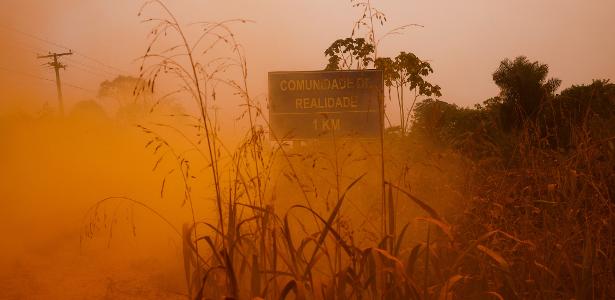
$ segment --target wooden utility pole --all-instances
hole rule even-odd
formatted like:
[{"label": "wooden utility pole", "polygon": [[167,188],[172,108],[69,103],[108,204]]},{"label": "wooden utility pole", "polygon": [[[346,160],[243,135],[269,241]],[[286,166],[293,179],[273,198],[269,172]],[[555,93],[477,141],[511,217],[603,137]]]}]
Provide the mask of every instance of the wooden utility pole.
[{"label": "wooden utility pole", "polygon": [[53,58],[53,60],[47,64],[54,68],[55,72],[57,91],[59,106],[60,114],[64,116],[64,110],[62,93],[61,86],[60,76],[59,69],[65,69],[67,66],[58,61],[59,57],[73,54],[71,50],[71,52],[59,53],[51,53],[48,55],[39,55],[38,57],[39,59],[46,58]]}]

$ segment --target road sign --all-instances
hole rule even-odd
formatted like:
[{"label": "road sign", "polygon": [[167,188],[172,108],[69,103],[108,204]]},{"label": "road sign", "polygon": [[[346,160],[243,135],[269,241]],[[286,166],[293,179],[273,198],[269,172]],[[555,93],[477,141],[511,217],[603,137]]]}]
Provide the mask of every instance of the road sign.
[{"label": "road sign", "polygon": [[330,136],[364,138],[375,138],[379,136],[381,125],[381,113],[380,104],[383,98],[384,89],[383,84],[383,74],[381,70],[353,70],[351,71],[309,71],[287,72],[270,72],[268,80],[269,84],[269,116],[272,131],[271,136],[278,139],[287,140],[296,140],[311,139]]}]

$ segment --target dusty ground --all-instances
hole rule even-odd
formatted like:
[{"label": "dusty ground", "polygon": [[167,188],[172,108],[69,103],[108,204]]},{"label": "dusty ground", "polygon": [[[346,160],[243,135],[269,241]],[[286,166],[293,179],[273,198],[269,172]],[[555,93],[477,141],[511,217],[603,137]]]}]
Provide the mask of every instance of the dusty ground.
[{"label": "dusty ground", "polygon": [[118,128],[113,125],[78,122],[33,121],[19,120],[0,122],[0,299],[184,299],[185,286],[181,258],[172,231],[158,220],[141,211],[136,211],[137,235],[133,235],[125,220],[127,210],[122,209],[118,215],[120,221],[108,246],[108,233],[102,233],[81,246],[82,228],[88,222],[84,217],[89,207],[102,198],[118,195],[130,196],[143,201],[169,215],[174,215],[166,208],[178,208],[177,202],[158,197],[161,175],[151,171],[152,156],[143,149],[143,136],[129,126]]},{"label": "dusty ground", "polygon": [[[75,234],[63,239],[59,239],[30,247],[29,252],[11,253],[3,256],[0,268],[0,299],[184,299],[185,288],[179,260],[174,264],[166,258],[159,258],[127,251],[113,244],[108,248],[93,249],[79,246],[79,236]],[[123,252],[121,257],[116,257],[119,251]]]}]

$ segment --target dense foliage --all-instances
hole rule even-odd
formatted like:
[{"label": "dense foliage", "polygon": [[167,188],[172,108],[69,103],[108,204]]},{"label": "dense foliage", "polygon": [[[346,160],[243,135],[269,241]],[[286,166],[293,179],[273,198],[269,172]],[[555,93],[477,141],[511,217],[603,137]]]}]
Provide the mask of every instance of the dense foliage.
[{"label": "dense foliage", "polygon": [[[498,256],[490,255],[500,263],[499,271],[486,271],[477,257],[468,260],[460,272],[471,275],[472,280],[459,288],[457,295],[478,297],[481,290],[494,290],[506,299],[565,299],[606,299],[615,296],[613,271],[615,209],[615,85],[606,80],[594,80],[591,84],[575,85],[565,89],[558,96],[554,93],[560,81],[556,79],[546,80],[548,66],[519,57],[514,60],[504,60],[492,77],[501,90],[500,95],[472,108],[464,108],[438,100],[426,100],[419,103],[414,112],[412,131],[406,141],[427,143],[442,153],[449,151],[460,154],[467,164],[467,184],[460,188],[467,202],[464,212],[456,216],[453,225],[458,239],[468,243],[481,240],[492,231],[504,232],[515,239],[493,239],[484,243]],[[528,247],[520,246],[519,241]]]}]

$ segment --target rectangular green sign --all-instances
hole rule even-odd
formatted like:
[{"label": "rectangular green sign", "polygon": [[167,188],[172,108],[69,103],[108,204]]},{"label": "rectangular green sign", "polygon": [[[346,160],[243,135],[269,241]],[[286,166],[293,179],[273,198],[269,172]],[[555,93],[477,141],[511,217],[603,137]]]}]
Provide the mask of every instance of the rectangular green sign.
[{"label": "rectangular green sign", "polygon": [[272,130],[272,137],[284,140],[298,140],[332,136],[343,137],[368,138],[375,138],[379,136],[381,124],[380,105],[384,94],[383,75],[382,70],[353,70],[351,71],[308,71],[286,72],[270,72],[268,80],[269,86],[269,117]]}]

